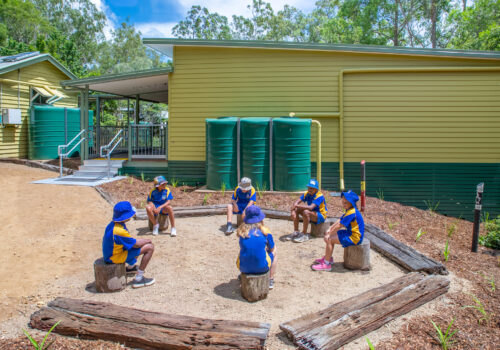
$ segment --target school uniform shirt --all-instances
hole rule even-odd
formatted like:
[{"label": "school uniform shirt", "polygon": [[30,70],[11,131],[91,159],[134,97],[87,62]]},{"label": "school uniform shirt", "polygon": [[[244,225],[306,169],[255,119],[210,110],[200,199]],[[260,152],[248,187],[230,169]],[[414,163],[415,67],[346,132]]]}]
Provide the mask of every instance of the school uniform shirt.
[{"label": "school uniform shirt", "polygon": [[150,193],[148,196],[147,201],[152,203],[156,206],[154,207],[158,207],[162,205],[169,200],[173,200],[173,196],[171,192],[168,188],[166,188],[162,190],[161,191],[156,188],[154,188]]},{"label": "school uniform shirt", "polygon": [[360,212],[356,208],[352,207],[345,212],[340,219],[340,223],[346,228],[347,234],[349,234],[349,237],[354,244],[358,244],[362,240],[364,236],[364,221]]},{"label": "school uniform shirt", "polygon": [[104,260],[108,263],[113,263],[117,264],[127,262],[128,255],[128,251],[130,251],[136,243],[136,239],[131,236],[124,223],[112,222],[106,227],[102,245]]},{"label": "school uniform shirt", "polygon": [[328,210],[327,209],[325,197],[323,196],[321,192],[317,191],[315,195],[311,195],[306,191],[300,198],[300,200],[307,203],[307,205],[311,205],[313,203],[316,205],[313,210],[314,211],[323,215],[323,216],[326,220]]},{"label": "school uniform shirt", "polygon": [[237,187],[233,193],[232,198],[232,199],[236,201],[238,208],[241,210],[245,209],[249,202],[252,201],[256,202],[256,192],[255,190],[252,186],[251,189],[245,193],[240,187]]},{"label": "school uniform shirt", "polygon": [[240,251],[239,256],[237,261],[237,265],[241,272],[247,274],[256,274],[268,272],[271,266],[272,260],[265,248],[271,245],[274,249],[274,240],[269,233],[266,237],[259,229],[254,229],[249,232],[249,238],[239,238]]}]

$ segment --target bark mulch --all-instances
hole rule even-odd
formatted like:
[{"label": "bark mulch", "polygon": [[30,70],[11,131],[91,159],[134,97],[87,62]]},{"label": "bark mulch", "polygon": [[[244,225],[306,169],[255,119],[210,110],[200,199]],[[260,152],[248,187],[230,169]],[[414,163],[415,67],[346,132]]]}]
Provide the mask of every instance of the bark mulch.
[{"label": "bark mulch", "polygon": [[[446,294],[450,302],[438,307],[435,314],[428,316],[415,316],[395,332],[390,340],[377,344],[376,349],[436,349],[441,348],[437,340],[436,332],[431,323],[431,319],[445,331],[449,323],[453,320],[452,331],[456,330],[451,348],[456,349],[499,349],[500,339],[500,290],[494,283],[500,283],[500,257],[491,255],[497,253],[481,246],[478,253],[470,253],[472,230],[472,223],[468,221],[441,215],[428,210],[422,210],[392,202],[387,202],[376,198],[368,197],[366,210],[364,214],[365,221],[377,225],[397,239],[438,261],[443,262],[451,273],[470,282],[470,293],[452,292]],[[145,208],[147,195],[153,187],[152,182],[145,182],[131,177],[126,179],[102,185],[102,189],[111,195],[114,201],[128,200],[136,207]],[[174,195],[173,206],[192,206],[230,203],[231,192],[201,193],[194,192],[194,188],[186,186],[170,187]],[[54,335],[50,338],[56,340],[50,349],[118,349],[117,345],[112,343],[83,341]],[[263,208],[288,211],[293,201],[298,198],[298,194],[258,194],[257,204]],[[27,339],[20,338],[0,341],[0,349],[29,349]],[[330,217],[341,216],[340,198],[331,196],[325,192]],[[469,305],[476,305],[473,296],[478,298],[487,314],[487,320],[478,309],[465,307]],[[443,252],[447,239],[450,249],[448,261],[444,261]],[[416,236],[420,229],[426,232],[417,243]]]},{"label": "bark mulch", "polygon": [[[78,168],[81,164],[81,161],[79,157],[75,157],[77,158],[67,158],[63,159],[63,167],[75,170],[78,170]],[[47,164],[52,164],[50,165],[60,166],[60,160],[58,159],[54,159],[50,160],[44,162]]]}]

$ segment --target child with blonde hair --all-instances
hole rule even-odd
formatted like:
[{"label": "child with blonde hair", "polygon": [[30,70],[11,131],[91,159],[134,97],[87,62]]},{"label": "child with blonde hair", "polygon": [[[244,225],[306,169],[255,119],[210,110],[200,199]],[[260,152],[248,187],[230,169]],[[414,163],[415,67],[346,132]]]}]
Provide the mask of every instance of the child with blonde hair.
[{"label": "child with blonde hair", "polygon": [[239,227],[236,234],[239,238],[240,251],[237,261],[237,267],[242,273],[249,274],[260,274],[270,272],[269,288],[273,290],[274,284],[274,276],[276,269],[277,258],[276,257],[276,249],[273,237],[268,228],[263,223],[265,215],[257,205],[251,205],[245,211],[244,224]]}]

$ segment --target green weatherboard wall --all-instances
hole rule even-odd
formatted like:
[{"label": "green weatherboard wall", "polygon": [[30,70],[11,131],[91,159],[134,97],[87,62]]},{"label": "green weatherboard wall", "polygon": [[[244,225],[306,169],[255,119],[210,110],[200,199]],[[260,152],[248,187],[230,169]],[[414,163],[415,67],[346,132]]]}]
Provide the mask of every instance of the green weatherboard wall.
[{"label": "green weatherboard wall", "polygon": [[[29,146],[29,159],[53,159],[58,157],[58,146],[66,144],[74,138],[80,131],[80,109],[76,108],[69,108],[49,106],[34,106],[31,112]],[[89,111],[89,119],[92,124],[93,116],[93,111]],[[77,148],[70,156],[74,154],[78,151],[78,146]]]},{"label": "green weatherboard wall", "polygon": [[305,189],[311,174],[311,119],[282,118],[275,118],[273,121],[273,160],[274,190],[279,191],[295,191]]},{"label": "green weatherboard wall", "polygon": [[244,118],[240,120],[241,136],[241,150],[241,176],[250,178],[255,186],[268,190],[270,184],[269,173],[269,126],[270,118]]}]

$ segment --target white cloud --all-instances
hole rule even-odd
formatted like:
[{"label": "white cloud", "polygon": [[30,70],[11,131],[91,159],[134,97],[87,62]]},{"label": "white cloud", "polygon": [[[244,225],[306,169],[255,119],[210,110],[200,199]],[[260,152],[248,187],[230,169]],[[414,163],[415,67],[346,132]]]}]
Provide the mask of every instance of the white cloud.
[{"label": "white cloud", "polygon": [[172,29],[178,22],[173,22],[159,23],[152,22],[148,23],[135,23],[136,29],[141,32],[141,37],[152,38],[167,38],[172,37]]},{"label": "white cloud", "polygon": [[97,8],[99,10],[105,13],[106,17],[106,23],[104,29],[104,34],[106,38],[108,40],[112,38],[112,36],[111,32],[119,25],[119,21],[117,17],[111,10],[104,2],[104,0],[90,0]]}]

